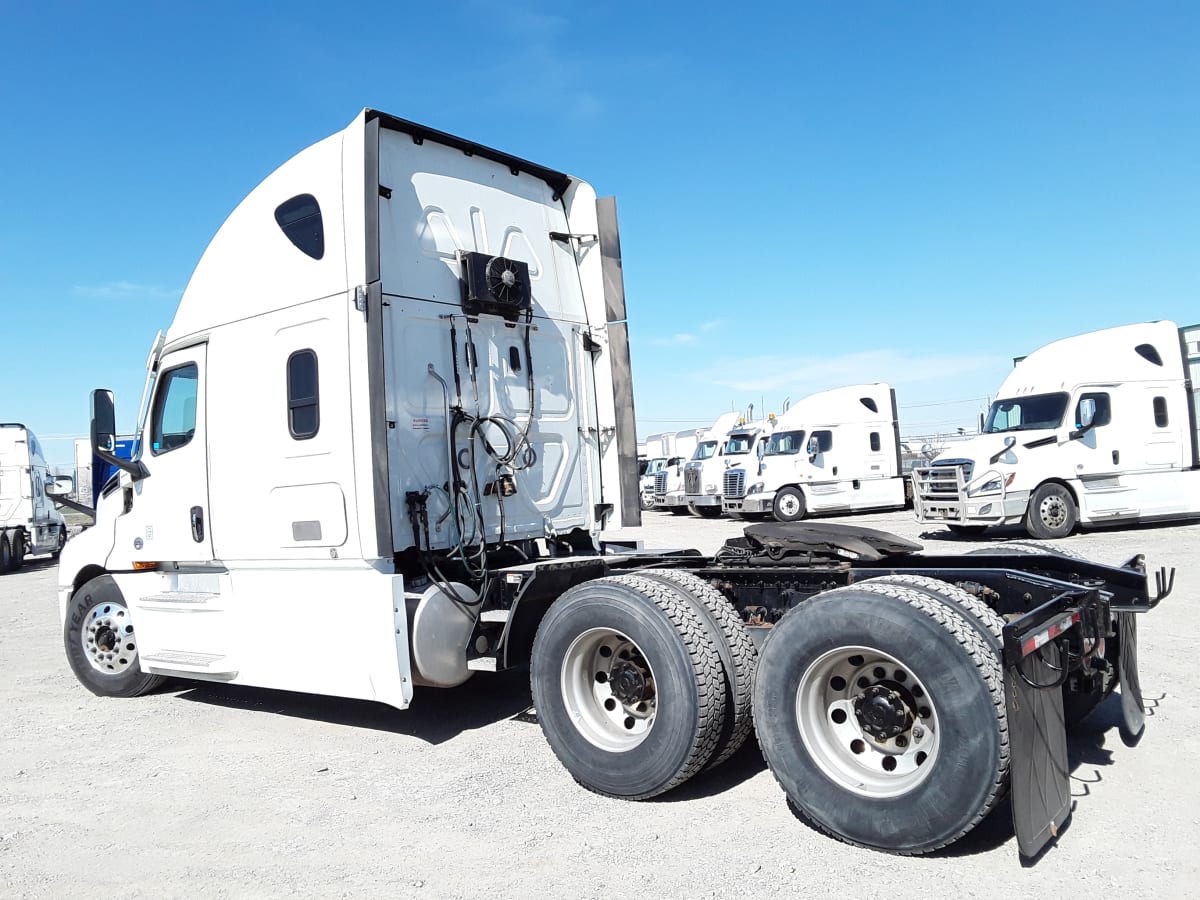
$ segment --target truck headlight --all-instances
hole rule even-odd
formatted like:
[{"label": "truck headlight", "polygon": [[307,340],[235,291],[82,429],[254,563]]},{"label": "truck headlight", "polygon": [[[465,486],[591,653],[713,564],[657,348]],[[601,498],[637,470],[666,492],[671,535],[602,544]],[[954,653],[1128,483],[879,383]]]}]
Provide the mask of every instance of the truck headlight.
[{"label": "truck headlight", "polygon": [[1006,488],[1011,485],[1015,477],[1015,473],[1011,473],[1003,477],[998,475],[979,486],[971,489],[969,493],[973,495],[992,493],[1000,491],[1002,486]]},{"label": "truck headlight", "polygon": [[764,482],[757,482],[749,487],[746,492],[747,496],[758,493],[762,493],[764,486]]}]

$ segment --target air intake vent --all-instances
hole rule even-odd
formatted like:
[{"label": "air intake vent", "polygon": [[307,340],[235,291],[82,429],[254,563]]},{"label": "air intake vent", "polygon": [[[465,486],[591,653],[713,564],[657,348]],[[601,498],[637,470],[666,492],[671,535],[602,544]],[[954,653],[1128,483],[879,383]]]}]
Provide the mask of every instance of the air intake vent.
[{"label": "air intake vent", "polygon": [[516,321],[531,307],[531,295],[528,263],[512,259],[473,252],[463,253],[462,266],[463,311],[469,314],[492,314],[501,316],[510,321]]}]

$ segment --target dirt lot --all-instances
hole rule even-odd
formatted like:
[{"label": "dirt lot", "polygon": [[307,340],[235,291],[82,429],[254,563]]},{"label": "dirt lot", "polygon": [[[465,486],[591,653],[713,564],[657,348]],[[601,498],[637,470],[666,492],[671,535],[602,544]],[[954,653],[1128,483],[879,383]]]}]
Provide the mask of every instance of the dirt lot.
[{"label": "dirt lot", "polygon": [[[1143,742],[1131,749],[1118,738],[1116,697],[1100,708],[1071,739],[1075,814],[1060,842],[1033,867],[1022,868],[1004,810],[946,852],[914,860],[851,848],[815,833],[795,818],[752,743],[724,766],[653,802],[635,804],[599,798],[578,787],[557,763],[528,715],[529,691],[524,675],[479,676],[455,691],[419,690],[411,710],[253,689],[178,683],[158,694],[130,701],[95,698],[74,681],[63,656],[52,563],[32,558],[22,572],[0,577],[0,701],[8,714],[0,738],[0,897],[272,897],[276,896],[595,897],[819,896],[852,898],[1060,896],[1185,897],[1200,894],[1200,795],[1194,758],[1200,710],[1187,686],[1200,628],[1195,557],[1200,525],[1107,531],[1071,537],[1063,545],[1102,561],[1118,563],[1136,553],[1179,570],[1174,594],[1141,622],[1141,679],[1151,709]],[[652,546],[693,546],[710,553],[740,525],[652,512],[636,535]],[[919,538],[921,528],[907,512],[839,519]],[[940,548],[939,532],[924,543]]]}]

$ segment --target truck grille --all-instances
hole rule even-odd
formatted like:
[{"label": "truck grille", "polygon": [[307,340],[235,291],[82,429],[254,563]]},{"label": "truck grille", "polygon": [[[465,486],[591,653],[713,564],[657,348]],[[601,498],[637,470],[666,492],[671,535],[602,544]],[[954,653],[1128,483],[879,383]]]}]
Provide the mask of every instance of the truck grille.
[{"label": "truck grille", "polygon": [[656,496],[663,496],[666,494],[668,473],[664,470],[655,474],[654,492]]},{"label": "truck grille", "polygon": [[684,474],[685,492],[689,495],[700,495],[702,491],[701,480],[701,471],[699,467],[686,469]]},{"label": "truck grille", "polygon": [[744,496],[745,486],[745,471],[738,469],[725,471],[723,486],[723,497],[733,499],[739,499]]},{"label": "truck grille", "polygon": [[936,462],[926,470],[927,478],[926,490],[930,493],[957,493],[957,480],[955,471],[956,467],[962,470],[962,480],[964,484],[970,482],[973,472],[973,461],[968,459],[954,459]]}]

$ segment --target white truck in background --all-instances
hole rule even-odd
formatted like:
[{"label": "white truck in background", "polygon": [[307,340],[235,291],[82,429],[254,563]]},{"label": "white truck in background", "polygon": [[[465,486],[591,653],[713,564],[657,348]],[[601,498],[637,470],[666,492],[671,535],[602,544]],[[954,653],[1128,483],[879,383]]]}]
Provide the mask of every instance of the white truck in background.
[{"label": "white truck in background", "polygon": [[788,408],[781,416],[770,421],[768,438],[761,443],[757,458],[748,458],[726,473],[725,511],[754,515],[770,514],[779,522],[799,521],[809,514],[899,508],[906,506],[906,480],[903,475],[895,392],[886,382],[846,386],[809,395]]},{"label": "white truck in background", "polygon": [[741,420],[739,412],[727,412],[718,417],[711,428],[701,435],[692,457],[684,466],[684,496],[687,508],[701,517],[712,518],[719,517],[722,512],[722,493],[725,442],[731,429],[735,428]]},{"label": "white truck in background", "polygon": [[0,574],[21,568],[27,555],[50,554],[56,559],[67,540],[67,525],[60,511],[56,507],[52,497],[68,493],[73,488],[73,479],[66,476],[55,476],[51,473],[39,441],[33,431],[18,423],[0,423]]},{"label": "white truck in background", "polygon": [[746,489],[745,472],[748,461],[757,461],[759,449],[769,438],[775,419],[774,413],[763,419],[741,422],[729,432],[725,442],[722,460],[721,486],[722,512],[735,517],[739,516],[756,517],[757,513],[743,513],[742,502]]},{"label": "white truck in background", "polygon": [[1031,536],[1044,539],[1063,538],[1075,528],[1200,516],[1200,440],[1197,429],[1197,381],[1200,377],[1200,325],[1181,328],[1171,321],[1157,321],[1105,329],[1055,341],[1018,360],[990,406],[981,436],[950,447],[928,465],[913,469],[914,505],[919,521],[945,525],[958,534],[980,534],[987,526],[1020,523]]},{"label": "white truck in background", "polygon": [[655,473],[653,488],[653,508],[666,510],[674,514],[686,514],[688,510],[684,487],[684,467],[689,459],[693,456],[702,434],[702,430],[692,429],[675,433],[673,442],[674,452],[665,465]]},{"label": "white truck in background", "polygon": [[[96,525],[67,542],[57,571],[66,661],[85,688],[103,697],[139,697],[169,678],[374,700],[404,710],[419,686],[423,703],[454,702],[444,691],[476,674],[527,668],[538,722],[551,750],[579,783],[607,797],[641,800],[662,794],[730,758],[755,729],[765,758],[795,809],[816,827],[856,845],[912,855],[943,848],[1008,801],[1021,853],[1035,855],[1064,826],[1072,806],[1063,705],[1086,712],[1120,686],[1123,728],[1140,735],[1144,713],[1137,680],[1136,617],[1168,594],[1173,574],[1160,570],[1153,590],[1141,556],[1115,567],[1054,555],[923,557],[914,543],[871,529],[819,524],[755,524],[711,555],[601,542],[604,530],[639,524],[632,383],[615,206],[578,178],[370,109],[347,127],[302,151],[256,186],[222,225],[194,271],[167,333],[151,350],[135,459],[117,457],[113,394],[92,392],[91,449],[120,470],[96,499]],[[728,438],[743,455],[760,439],[762,424]],[[119,703],[83,706],[84,717],[122,715]],[[162,716],[145,727],[178,730],[178,717]]]}]

